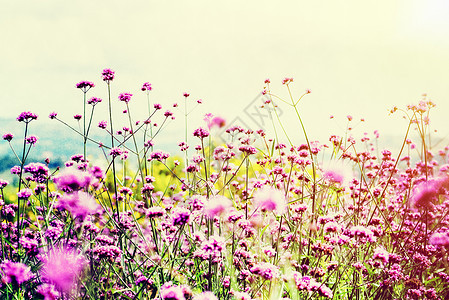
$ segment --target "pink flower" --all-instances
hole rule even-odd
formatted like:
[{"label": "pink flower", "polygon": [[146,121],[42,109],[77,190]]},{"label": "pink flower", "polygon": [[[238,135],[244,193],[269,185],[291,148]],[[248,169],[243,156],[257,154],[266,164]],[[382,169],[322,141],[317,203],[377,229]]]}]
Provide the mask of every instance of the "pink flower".
[{"label": "pink flower", "polygon": [[267,186],[257,191],[254,195],[254,203],[255,207],[260,208],[264,212],[268,211],[272,211],[279,215],[284,213],[286,209],[286,200],[283,192],[273,188]]},{"label": "pink flower", "polygon": [[60,291],[67,292],[71,291],[79,274],[83,268],[86,262],[83,256],[71,250],[59,248],[54,248],[46,254],[43,260],[44,264],[42,271],[42,276],[56,286]]},{"label": "pink flower", "polygon": [[185,299],[182,287],[174,285],[172,285],[170,281],[169,283],[165,283],[161,288],[160,293],[161,298],[164,300],[185,300]]},{"label": "pink flower", "polygon": [[213,218],[216,216],[220,216],[222,215],[232,207],[232,201],[229,199],[223,196],[218,195],[210,199],[209,200],[205,205],[203,209],[205,215],[206,215],[211,218]]},{"label": "pink flower", "polygon": [[120,94],[118,98],[119,98],[119,100],[127,103],[132,99],[130,98],[134,95],[130,93],[123,93],[121,94]]},{"label": "pink flower", "polygon": [[94,198],[90,194],[83,192],[76,192],[72,194],[66,194],[62,196],[57,205],[58,208],[68,210],[74,217],[78,217],[83,220],[87,215],[91,214],[96,213],[99,208],[99,206]]},{"label": "pink flower", "polygon": [[16,282],[18,285],[32,278],[33,274],[28,266],[22,263],[9,261],[10,260],[4,260],[0,265],[0,274],[2,277],[2,281],[6,283],[11,283]]},{"label": "pink flower", "polygon": [[102,73],[102,77],[103,81],[107,82],[108,83],[113,80],[115,76],[115,72],[110,69],[104,69]]},{"label": "pink flower", "polygon": [[54,178],[54,182],[60,190],[67,192],[71,192],[79,190],[88,187],[91,182],[92,178],[88,173],[75,169],[66,169],[58,176]]},{"label": "pink flower", "polygon": [[437,202],[440,195],[445,193],[444,189],[447,189],[448,183],[448,178],[434,178],[427,181],[422,182],[416,186],[413,191],[413,195],[410,199],[412,206],[416,208],[422,207],[426,208],[430,208]]}]

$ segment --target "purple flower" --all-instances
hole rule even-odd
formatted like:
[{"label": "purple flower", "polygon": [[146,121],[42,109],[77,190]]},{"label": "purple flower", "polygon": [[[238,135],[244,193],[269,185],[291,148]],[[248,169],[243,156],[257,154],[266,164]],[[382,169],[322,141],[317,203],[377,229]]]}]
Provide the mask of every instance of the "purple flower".
[{"label": "purple flower", "polygon": [[123,152],[120,148],[116,147],[111,149],[110,150],[109,155],[113,156],[111,157],[116,157],[122,155],[123,153]]},{"label": "purple flower", "polygon": [[157,104],[157,103],[153,105],[154,109],[158,110],[162,109],[162,105],[161,104]]},{"label": "purple flower", "polygon": [[173,210],[172,214],[172,218],[173,226],[183,225],[189,222],[191,213],[188,209],[179,207],[177,207]]},{"label": "purple flower", "polygon": [[55,286],[50,284],[46,284],[44,283],[37,288],[36,292],[43,296],[44,298],[44,300],[55,300],[59,299],[60,295],[58,291],[55,290]]},{"label": "purple flower", "polygon": [[87,173],[79,170],[73,169],[66,169],[58,176],[53,179],[58,188],[66,192],[70,192],[77,191],[84,188],[88,187],[91,181],[91,176]]},{"label": "purple flower", "polygon": [[193,134],[194,136],[199,138],[202,139],[208,136],[209,136],[209,132],[207,130],[200,127],[201,128],[196,129]]},{"label": "purple flower", "polygon": [[76,120],[79,120],[83,117],[79,114],[77,114],[72,117]]},{"label": "purple flower", "polygon": [[90,88],[95,87],[95,84],[91,82],[87,81],[82,81],[76,84],[76,88],[77,88],[81,89],[85,94]]},{"label": "purple flower", "polygon": [[12,133],[7,133],[3,135],[3,140],[5,140],[9,142],[14,138],[12,137],[14,137]]},{"label": "purple flower", "polygon": [[43,260],[44,265],[42,271],[42,276],[47,280],[54,284],[58,289],[64,292],[71,292],[79,273],[81,272],[85,264],[85,260],[84,257],[74,251],[60,248],[54,248],[47,253],[44,257]]},{"label": "purple flower", "polygon": [[270,280],[274,278],[278,277],[279,273],[278,268],[275,266],[269,263],[261,262],[263,263],[259,263],[250,269],[250,272],[256,275],[260,276],[266,280]]},{"label": "purple flower", "polygon": [[38,137],[34,136],[35,135],[31,135],[26,138],[26,143],[31,145],[35,145],[37,143]]},{"label": "purple flower", "polygon": [[130,93],[124,93],[120,94],[118,98],[120,99],[118,100],[128,103],[131,99],[132,96],[134,96]]},{"label": "purple flower", "polygon": [[6,187],[9,183],[8,181],[1,179],[0,180],[0,189],[2,189]]},{"label": "purple flower", "polygon": [[232,206],[232,201],[227,198],[219,195],[212,198],[205,204],[204,209],[204,214],[213,219],[215,216],[219,216],[223,214],[229,210]]},{"label": "purple flower", "polygon": [[439,195],[443,194],[442,190],[447,184],[447,179],[441,178],[434,178],[427,181],[422,182],[416,186],[413,191],[413,195],[410,199],[412,206],[416,208],[422,208],[420,207],[430,208],[437,202]]},{"label": "purple flower", "polygon": [[165,283],[161,288],[160,293],[161,298],[164,300],[185,300],[183,289],[180,286],[172,285],[170,281],[169,283]]},{"label": "purple flower", "polygon": [[30,268],[24,264],[19,262],[12,262],[8,260],[4,260],[0,265],[1,273],[3,282],[10,283],[17,282],[15,283],[20,284],[32,278],[32,273]]},{"label": "purple flower", "polygon": [[87,101],[87,103],[92,105],[94,106],[99,103],[103,101],[102,100],[101,98],[93,97],[91,98]]},{"label": "purple flower", "polygon": [[53,112],[49,114],[49,118],[52,119],[56,119],[57,117],[57,113],[55,112]]},{"label": "purple flower", "polygon": [[269,187],[264,187],[256,192],[254,195],[254,202],[255,206],[259,208],[264,212],[269,211],[273,211],[277,214],[281,214],[285,212],[286,208],[286,200],[284,194],[279,190]]},{"label": "purple flower", "polygon": [[42,183],[46,181],[48,177],[48,174],[49,170],[47,166],[41,163],[31,163],[25,166],[24,167],[24,171],[31,174],[33,176],[32,180],[38,183]]},{"label": "purple flower", "polygon": [[98,125],[98,127],[102,129],[106,129],[107,125],[107,122],[103,120],[104,121],[100,121]]},{"label": "purple flower", "polygon": [[23,112],[17,117],[17,121],[22,122],[28,123],[32,121],[33,120],[37,120],[38,116],[35,114],[31,112]]},{"label": "purple flower", "polygon": [[115,72],[110,69],[104,69],[102,72],[102,77],[103,81],[107,82],[108,83],[113,80],[115,76]]},{"label": "purple flower", "polygon": [[19,166],[15,166],[10,169],[11,174],[15,175],[19,175],[21,172],[21,167]]},{"label": "purple flower", "polygon": [[21,190],[17,193],[18,199],[27,200],[30,196],[31,198],[32,192],[32,191],[33,190],[29,189],[26,188]]},{"label": "purple flower", "polygon": [[111,245],[104,245],[102,246],[98,246],[93,249],[93,253],[97,255],[99,259],[105,258],[109,260],[115,260],[115,259],[120,257],[121,253],[121,251],[118,247]]},{"label": "purple flower", "polygon": [[83,220],[87,215],[95,213],[99,208],[99,206],[94,198],[90,194],[83,192],[75,192],[77,193],[67,194],[63,195],[57,204],[57,208],[64,209],[68,210],[72,215],[72,216],[77,217]]},{"label": "purple flower", "polygon": [[440,233],[436,232],[432,234],[429,239],[429,244],[439,246],[437,245],[445,246],[449,246],[449,237],[448,233]]},{"label": "purple flower", "polygon": [[145,82],[142,87],[141,90],[144,91],[151,91],[152,89],[151,84],[149,82]]}]

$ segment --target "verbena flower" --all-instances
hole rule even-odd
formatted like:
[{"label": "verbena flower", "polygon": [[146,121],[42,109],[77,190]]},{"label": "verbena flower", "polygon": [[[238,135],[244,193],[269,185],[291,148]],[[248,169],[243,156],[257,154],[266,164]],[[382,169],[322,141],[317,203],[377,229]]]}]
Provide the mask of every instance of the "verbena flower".
[{"label": "verbena flower", "polygon": [[43,263],[42,276],[47,280],[53,284],[60,290],[64,292],[70,292],[73,288],[81,271],[82,271],[86,263],[86,259],[80,254],[73,250],[62,248],[53,248],[43,256]]},{"label": "verbena flower", "polygon": [[209,136],[209,132],[205,129],[200,127],[201,128],[196,129],[193,133],[193,136],[197,137],[201,139],[205,138]]},{"label": "verbena flower", "polygon": [[32,175],[32,180],[38,183],[42,183],[46,181],[48,178],[48,174],[49,170],[47,166],[41,163],[31,163],[25,166],[24,167],[24,172],[29,173]]},{"label": "verbena flower", "polygon": [[84,92],[87,92],[90,88],[95,87],[95,84],[92,82],[86,81],[82,81],[76,84],[76,88],[80,89]]},{"label": "verbena flower", "polygon": [[229,199],[223,196],[218,195],[209,199],[204,206],[203,210],[205,215],[211,218],[222,215],[228,211],[232,206],[232,201]]},{"label": "verbena flower", "polygon": [[286,200],[283,192],[268,186],[261,189],[257,191],[254,195],[253,203],[255,207],[260,209],[264,212],[270,212],[272,211],[279,215],[284,213],[286,210]]},{"label": "verbena flower", "polygon": [[11,133],[7,133],[3,135],[3,140],[10,142],[13,138],[15,136]]},{"label": "verbena flower", "polygon": [[2,277],[2,281],[6,283],[14,283],[20,284],[27,281],[33,277],[31,270],[31,268],[24,264],[19,262],[14,262],[7,260],[0,263],[0,268]]},{"label": "verbena flower", "polygon": [[96,201],[90,194],[83,192],[75,192],[75,193],[63,195],[59,200],[57,204],[57,208],[62,209],[68,210],[74,217],[77,217],[83,220],[86,216],[98,212],[96,211],[100,208]]},{"label": "verbena flower", "polygon": [[41,284],[36,290],[37,293],[41,295],[44,299],[45,300],[55,300],[59,299],[60,295],[60,293],[56,290],[54,285],[43,283],[45,284]]},{"label": "verbena flower", "polygon": [[107,82],[108,83],[113,80],[115,76],[115,72],[110,69],[104,69],[102,72],[102,77],[103,81]]},{"label": "verbena flower", "polygon": [[98,127],[102,129],[106,129],[107,127],[107,121],[103,120],[99,122]]},{"label": "verbena flower", "polygon": [[17,193],[18,199],[27,200],[30,196],[31,198],[32,192],[32,190],[27,188],[23,189],[22,189]]},{"label": "verbena flower", "polygon": [[90,98],[87,102],[87,103],[92,105],[93,106],[94,106],[99,103],[102,102],[102,99],[97,97],[94,97]]},{"label": "verbena flower", "polygon": [[279,276],[279,268],[269,263],[262,262],[257,264],[254,267],[250,268],[250,272],[256,275],[260,276],[266,280],[270,280]]},{"label": "verbena flower", "polygon": [[185,224],[189,222],[191,214],[191,213],[188,209],[180,207],[177,207],[173,210],[172,215],[172,222],[173,226],[180,226]]},{"label": "verbena flower", "polygon": [[142,86],[141,90],[144,91],[151,91],[152,89],[152,87],[150,83],[149,82],[145,82]]},{"label": "verbena flower", "polygon": [[33,135],[29,135],[31,136],[26,137],[26,139],[25,139],[27,144],[34,145],[37,143],[38,137]]},{"label": "verbena flower", "polygon": [[89,173],[79,170],[71,168],[68,168],[55,177],[53,181],[57,186],[61,190],[67,192],[72,192],[80,190],[88,187],[92,180],[92,179]]},{"label": "verbena flower", "polygon": [[124,93],[120,94],[118,98],[120,99],[118,100],[128,103],[131,99],[131,98],[133,95],[129,93]]},{"label": "verbena flower", "polygon": [[28,123],[32,121],[33,120],[37,120],[38,116],[37,115],[33,113],[28,111],[29,112],[23,112],[17,117],[17,121],[22,122]]}]

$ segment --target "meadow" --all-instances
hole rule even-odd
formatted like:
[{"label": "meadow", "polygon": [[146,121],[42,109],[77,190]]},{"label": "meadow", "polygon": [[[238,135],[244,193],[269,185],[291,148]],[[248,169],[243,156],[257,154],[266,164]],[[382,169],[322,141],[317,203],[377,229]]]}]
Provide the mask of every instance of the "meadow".
[{"label": "meadow", "polygon": [[[353,117],[347,116],[348,126],[344,137],[330,133],[327,141],[315,141],[308,134],[299,109],[301,102],[314,95],[308,89],[302,95],[292,95],[293,78],[283,78],[282,83],[289,97],[281,98],[272,90],[268,79],[261,85],[268,100],[264,103],[278,124],[273,138],[262,129],[254,131],[238,126],[227,127],[224,119],[207,113],[202,128],[189,128],[188,110],[196,103],[185,93],[179,106],[184,113],[174,114],[177,103],[168,109],[150,101],[151,83],[144,83],[141,88],[148,100],[148,118],[141,120],[134,120],[128,106],[134,95],[114,92],[115,72],[106,68],[101,74],[101,86],[88,81],[77,82],[84,114],[73,116],[80,124],[78,130],[53,112],[49,118],[79,135],[79,148],[62,168],[50,167],[50,160],[28,161],[38,139],[28,131],[41,117],[26,110],[16,118],[23,126],[24,133],[3,133],[4,144],[23,137],[21,149],[10,148],[18,162],[10,171],[18,184],[0,179],[1,200],[0,299],[135,299],[190,300],[236,299],[449,299],[449,215],[449,146],[434,150],[431,143],[430,112],[436,105],[427,98],[403,108],[392,107],[391,113],[404,117],[404,135],[400,149],[378,149],[378,133],[355,136],[352,132]],[[164,134],[164,124],[174,117],[184,119],[185,141],[176,141],[180,154],[174,155],[158,150],[154,138]],[[88,144],[95,144],[103,150],[106,169],[89,162]],[[296,113],[297,124],[285,124],[277,112],[277,104]],[[287,126],[296,127],[304,143],[294,145],[290,138],[280,139]],[[128,127],[114,128],[113,110],[123,109]],[[93,125],[93,116],[100,105],[109,111],[109,119]],[[109,138],[100,142],[89,138],[92,130],[103,130]],[[214,128],[222,128],[226,132],[219,141],[212,134]],[[92,88],[104,91],[105,99],[90,96]],[[156,115],[164,120],[159,125],[153,121]]]}]

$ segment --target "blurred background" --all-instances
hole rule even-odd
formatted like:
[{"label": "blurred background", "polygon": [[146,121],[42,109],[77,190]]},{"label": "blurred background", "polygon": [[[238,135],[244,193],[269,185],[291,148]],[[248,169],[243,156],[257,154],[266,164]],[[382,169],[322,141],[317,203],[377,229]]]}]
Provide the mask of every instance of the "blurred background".
[{"label": "blurred background", "polygon": [[[283,77],[293,77],[294,81],[290,86],[296,100],[308,89],[312,91],[302,99],[299,106],[310,139],[326,142],[331,134],[344,135],[347,127],[347,115],[353,116],[354,134],[372,133],[377,129],[390,147],[399,147],[408,124],[400,115],[388,115],[389,108],[420,102],[424,93],[437,104],[431,115],[431,129],[436,130],[435,139],[447,144],[449,103],[449,2],[443,0],[371,1],[221,1],[73,1],[42,0],[38,1],[1,1],[0,20],[1,41],[0,54],[0,133],[12,132],[18,137],[23,137],[23,125],[15,121],[20,112],[29,110],[39,115],[39,120],[31,123],[31,133],[39,136],[37,156],[67,157],[69,151],[82,152],[82,139],[58,122],[47,119],[49,113],[55,111],[61,119],[78,128],[73,115],[82,113],[82,92],[74,87],[81,80],[92,81],[97,85],[86,94],[104,99],[97,107],[92,134],[99,137],[103,134],[96,126],[100,120],[107,119],[107,87],[100,77],[103,68],[112,68],[117,74],[112,84],[112,96],[117,129],[128,124],[122,113],[125,105],[117,100],[118,93],[127,92],[134,94],[129,107],[135,121],[145,118],[148,112],[146,94],[139,90],[144,82],[151,82],[150,103],[162,103],[163,111],[171,109],[176,117],[157,138],[155,148],[178,150],[177,144],[184,139],[184,92],[189,93],[189,112],[200,98],[202,102],[189,115],[189,132],[204,124],[203,117],[207,113],[224,117],[229,123],[239,122],[253,129],[263,128],[270,132],[272,127],[268,119],[251,110],[258,107],[265,78],[271,79],[271,91],[289,102],[287,89],[281,84]],[[292,140],[300,142],[304,139],[298,121],[290,108],[280,101],[281,117]],[[0,156],[10,153],[5,141],[0,144]],[[177,109],[171,107],[174,102],[180,104]]]}]

